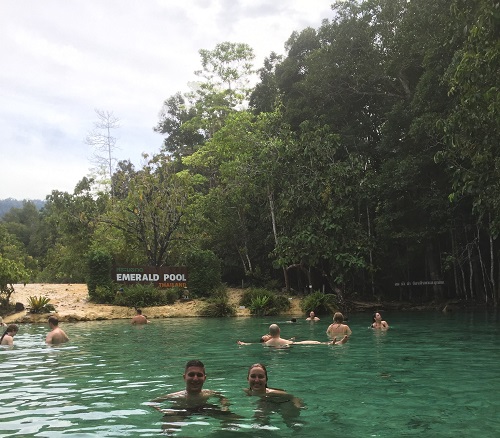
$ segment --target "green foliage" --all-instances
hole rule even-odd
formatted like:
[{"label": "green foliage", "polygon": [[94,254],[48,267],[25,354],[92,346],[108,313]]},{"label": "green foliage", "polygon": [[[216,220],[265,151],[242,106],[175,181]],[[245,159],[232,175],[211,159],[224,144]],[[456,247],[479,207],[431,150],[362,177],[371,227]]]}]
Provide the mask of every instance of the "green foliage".
[{"label": "green foliage", "polygon": [[251,314],[258,316],[264,316],[268,314],[269,303],[270,301],[270,296],[266,295],[260,295],[262,296],[257,296],[253,298],[251,302],[249,307]]},{"label": "green foliage", "polygon": [[55,310],[54,306],[50,303],[50,298],[42,296],[35,297],[37,296],[30,296],[27,301],[30,313],[40,314],[41,313],[49,313]]},{"label": "green foliage", "polygon": [[20,262],[4,259],[0,253],[0,308],[7,308],[9,305],[10,298],[14,290],[14,284],[19,283],[26,283],[29,279],[29,273]]},{"label": "green foliage", "polygon": [[[112,290],[112,282],[111,271],[113,260],[112,256],[106,252],[97,249],[90,252],[87,257],[88,274],[87,283],[89,294],[91,300],[97,299],[96,295],[96,288],[99,286]],[[102,294],[101,290],[100,294]]]},{"label": "green foliage", "polygon": [[97,285],[95,289],[91,296],[89,292],[89,294],[91,301],[98,304],[110,304],[114,303],[116,293],[113,285]]},{"label": "green foliage", "polygon": [[325,294],[320,291],[317,291],[307,296],[302,300],[301,304],[301,308],[306,314],[313,310],[317,315],[331,314],[338,310],[337,300],[336,296],[332,294]]},{"label": "green foliage", "polygon": [[124,287],[123,290],[116,294],[113,303],[116,305],[132,307],[143,307],[160,306],[172,304],[178,299],[178,292],[174,290],[157,288],[153,285],[147,285],[138,284]]},{"label": "green foliage", "polygon": [[188,268],[189,274],[188,284],[190,293],[194,296],[203,296],[208,297],[221,286],[221,268],[220,261],[212,251],[208,250],[195,250],[186,255],[184,262]]},{"label": "green foliage", "polygon": [[216,296],[216,297],[209,299],[199,311],[199,315],[205,317],[231,317],[236,315],[236,310],[234,306],[229,304],[227,297],[223,296]]},{"label": "green foliage", "polygon": [[255,288],[257,289],[247,289],[240,300],[240,305],[244,306],[249,308],[252,315],[265,316],[277,315],[288,310],[291,306],[290,302],[286,296],[278,295],[274,292],[263,289]]}]

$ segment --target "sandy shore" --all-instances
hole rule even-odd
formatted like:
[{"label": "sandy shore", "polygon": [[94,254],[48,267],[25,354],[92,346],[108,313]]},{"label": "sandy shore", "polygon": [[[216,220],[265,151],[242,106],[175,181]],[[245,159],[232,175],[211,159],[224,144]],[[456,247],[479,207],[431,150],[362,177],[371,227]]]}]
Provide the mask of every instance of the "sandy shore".
[{"label": "sandy shore", "polygon": [[[133,308],[109,305],[95,304],[88,301],[88,290],[85,284],[19,284],[14,286],[15,290],[11,297],[12,303],[21,302],[26,308],[29,296],[47,296],[56,309],[55,315],[62,321],[67,322],[97,320],[124,319],[130,319],[136,314]],[[204,302],[200,300],[194,300],[187,302],[177,302],[171,305],[143,308],[143,312],[149,319],[179,317],[196,317]],[[9,315],[2,315],[5,323],[21,323],[46,322],[49,314],[32,314],[25,311]],[[240,289],[229,289],[229,302],[235,305],[239,317],[250,317],[249,309],[239,309],[239,303],[242,293]],[[288,315],[302,315],[299,298],[292,298],[292,307]]]}]

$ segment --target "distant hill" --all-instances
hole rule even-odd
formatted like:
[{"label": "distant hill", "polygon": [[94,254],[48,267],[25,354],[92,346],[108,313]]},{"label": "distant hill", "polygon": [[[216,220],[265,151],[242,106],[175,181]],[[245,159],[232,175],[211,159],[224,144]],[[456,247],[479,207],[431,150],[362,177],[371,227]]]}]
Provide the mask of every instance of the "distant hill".
[{"label": "distant hill", "polygon": [[33,203],[39,211],[45,204],[45,200],[34,199],[18,200],[11,198],[6,199],[0,200],[0,219],[12,208],[23,208],[23,201],[29,201]]}]

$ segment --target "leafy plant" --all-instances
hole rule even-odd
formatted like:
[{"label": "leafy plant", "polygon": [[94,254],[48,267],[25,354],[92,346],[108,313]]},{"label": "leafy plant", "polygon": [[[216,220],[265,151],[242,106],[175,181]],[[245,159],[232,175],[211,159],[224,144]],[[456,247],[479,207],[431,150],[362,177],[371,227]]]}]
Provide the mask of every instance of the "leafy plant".
[{"label": "leafy plant", "polygon": [[40,296],[39,297],[33,296],[28,297],[28,305],[30,309],[30,313],[34,313],[38,314],[43,313],[50,313],[51,311],[55,311],[55,307],[50,303],[50,299],[48,297]]},{"label": "leafy plant", "polygon": [[301,303],[301,309],[307,313],[313,311],[317,314],[327,314],[334,313],[338,308],[337,299],[335,295],[331,294],[325,294],[319,291],[317,291],[306,297],[304,299]]},{"label": "leafy plant", "polygon": [[221,263],[213,251],[206,250],[197,250],[189,253],[182,262],[189,268],[189,279],[188,283],[190,293],[194,296],[202,296],[207,297],[211,295],[211,293],[221,286]]},{"label": "leafy plant", "polygon": [[265,289],[258,288],[256,289],[248,289],[243,295],[239,304],[248,307],[252,315],[265,316],[276,315],[289,309],[291,305],[287,297],[275,293]]},{"label": "leafy plant", "polygon": [[209,300],[201,310],[200,308],[199,314],[200,316],[209,317],[228,317],[235,316],[236,310],[233,306],[229,304],[227,298],[221,297],[217,297]]},{"label": "leafy plant", "polygon": [[270,297],[269,295],[260,295],[262,296],[257,296],[253,298],[249,307],[250,309],[251,314],[259,316],[265,316],[269,307]]}]

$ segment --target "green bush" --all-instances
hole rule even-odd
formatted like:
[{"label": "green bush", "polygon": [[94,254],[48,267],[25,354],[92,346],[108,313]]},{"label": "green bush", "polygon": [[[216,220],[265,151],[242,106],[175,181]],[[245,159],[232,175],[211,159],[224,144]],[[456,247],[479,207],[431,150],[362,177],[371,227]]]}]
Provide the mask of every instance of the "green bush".
[{"label": "green bush", "polygon": [[159,289],[152,285],[134,284],[136,285],[127,286],[122,288],[123,290],[116,294],[114,300],[114,304],[116,305],[132,307],[145,307],[166,305],[175,303],[178,298],[178,291],[167,289]]},{"label": "green bush", "polygon": [[271,299],[269,295],[261,295],[253,297],[249,307],[251,315],[264,316],[268,314],[269,307]]},{"label": "green bush", "polygon": [[338,308],[337,300],[335,295],[331,294],[325,294],[320,291],[317,291],[307,296],[302,300],[301,305],[301,309],[307,314],[312,311],[319,315],[324,314],[331,314],[335,312]]},{"label": "green bush", "polygon": [[249,308],[252,315],[265,316],[277,315],[290,309],[291,305],[287,297],[280,295],[268,290],[259,288],[249,289],[245,291],[240,301],[240,305],[244,306]]},{"label": "green bush", "polygon": [[229,304],[227,298],[221,297],[216,297],[208,300],[204,307],[199,310],[199,315],[205,317],[230,317],[236,315],[236,310],[233,306]]},{"label": "green bush", "polygon": [[87,256],[87,269],[88,267],[87,283],[90,300],[94,301],[96,297],[95,296],[96,290],[98,286],[107,287],[111,290],[113,289],[111,272],[113,260],[110,254],[101,250],[92,250]]},{"label": "green bush", "polygon": [[91,301],[98,304],[110,304],[114,302],[115,297],[115,293],[113,285],[104,285],[106,286],[97,285],[95,289],[94,293],[92,294]]},{"label": "green bush", "polygon": [[202,296],[209,297],[212,293],[215,290],[221,286],[221,265],[220,261],[212,251],[206,250],[198,250],[187,254],[183,263],[189,268],[189,277],[188,282],[190,294],[193,296]]}]

